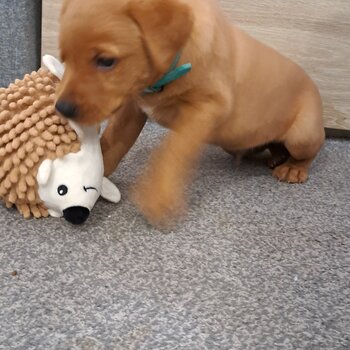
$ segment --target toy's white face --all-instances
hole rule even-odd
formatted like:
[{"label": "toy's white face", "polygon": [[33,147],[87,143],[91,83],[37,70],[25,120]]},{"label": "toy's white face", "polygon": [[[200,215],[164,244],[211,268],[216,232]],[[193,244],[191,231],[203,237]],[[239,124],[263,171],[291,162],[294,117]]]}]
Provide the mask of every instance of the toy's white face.
[{"label": "toy's white face", "polygon": [[[69,120],[70,125],[76,132],[81,142],[81,148],[79,152],[67,154],[63,159],[49,160],[44,160],[38,170],[37,178],[38,186],[38,194],[48,210],[50,215],[56,217],[60,217],[64,216],[66,220],[74,224],[80,224],[85,222],[100,195],[106,199],[114,203],[119,203],[121,196],[119,190],[115,185],[103,176],[104,169],[102,155],[98,133],[96,127],[86,127],[80,126]],[[44,56],[43,61],[50,71],[61,80],[64,70],[63,64],[51,56]]]},{"label": "toy's white face", "polygon": [[87,158],[79,152],[75,154],[68,154],[63,158],[48,162],[49,177],[45,183],[39,181],[39,195],[45,204],[52,216],[60,217],[63,216],[70,222],[74,224],[82,224],[88,217],[90,212],[101,194],[103,173],[103,166],[98,162],[94,162],[91,158]]}]

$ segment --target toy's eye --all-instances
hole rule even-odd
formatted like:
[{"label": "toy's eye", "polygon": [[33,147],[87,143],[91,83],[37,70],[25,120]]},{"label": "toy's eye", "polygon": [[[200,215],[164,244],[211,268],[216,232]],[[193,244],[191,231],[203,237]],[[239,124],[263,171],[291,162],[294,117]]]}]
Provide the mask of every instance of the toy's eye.
[{"label": "toy's eye", "polygon": [[95,63],[98,69],[107,70],[113,69],[116,65],[117,63],[117,59],[113,58],[102,57],[98,57],[95,59]]},{"label": "toy's eye", "polygon": [[97,192],[99,191],[94,187],[89,187],[83,186],[84,191],[87,192],[90,190],[95,190]]},{"label": "toy's eye", "polygon": [[60,196],[64,196],[68,193],[68,189],[67,186],[63,185],[60,185],[57,190],[57,191]]}]

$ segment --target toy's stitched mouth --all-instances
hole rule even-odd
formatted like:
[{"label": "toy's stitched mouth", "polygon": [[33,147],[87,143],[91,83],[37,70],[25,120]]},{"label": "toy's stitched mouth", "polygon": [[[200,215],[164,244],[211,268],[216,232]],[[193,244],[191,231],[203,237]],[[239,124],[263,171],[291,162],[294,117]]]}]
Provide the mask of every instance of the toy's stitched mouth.
[{"label": "toy's stitched mouth", "polygon": [[87,192],[90,190],[95,190],[97,192],[99,191],[94,187],[89,187],[83,186],[84,191]]}]

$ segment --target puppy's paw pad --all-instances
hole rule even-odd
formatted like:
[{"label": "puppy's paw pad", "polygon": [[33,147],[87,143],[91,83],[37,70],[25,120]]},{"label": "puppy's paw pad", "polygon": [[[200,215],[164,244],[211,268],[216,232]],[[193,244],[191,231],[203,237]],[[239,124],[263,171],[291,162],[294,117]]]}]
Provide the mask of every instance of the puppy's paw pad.
[{"label": "puppy's paw pad", "polygon": [[303,183],[307,181],[308,177],[308,172],[305,168],[296,166],[296,165],[286,163],[276,167],[273,172],[273,176],[279,180],[280,181],[294,184],[295,183]]}]

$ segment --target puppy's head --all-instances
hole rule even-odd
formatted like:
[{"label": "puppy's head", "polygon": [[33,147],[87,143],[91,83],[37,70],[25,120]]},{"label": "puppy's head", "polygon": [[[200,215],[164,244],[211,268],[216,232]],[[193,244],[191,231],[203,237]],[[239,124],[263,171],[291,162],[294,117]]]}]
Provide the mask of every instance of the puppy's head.
[{"label": "puppy's head", "polygon": [[157,80],[168,70],[177,52],[183,48],[192,31],[193,20],[190,8],[180,0],[64,0],[60,23],[60,43],[61,57],[65,64],[65,73],[58,91],[56,108],[60,113],[69,118],[73,118],[79,123],[91,124],[99,122],[107,118],[115,111],[119,109],[126,99],[141,93],[143,89]]}]

